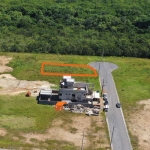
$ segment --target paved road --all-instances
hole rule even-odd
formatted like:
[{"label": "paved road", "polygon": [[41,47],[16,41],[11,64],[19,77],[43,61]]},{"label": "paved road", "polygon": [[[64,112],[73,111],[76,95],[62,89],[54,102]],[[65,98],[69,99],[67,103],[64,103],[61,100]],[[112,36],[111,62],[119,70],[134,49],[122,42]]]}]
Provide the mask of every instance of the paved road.
[{"label": "paved road", "polygon": [[126,125],[122,111],[122,109],[120,108],[116,108],[116,103],[119,102],[119,98],[117,93],[115,85],[111,72],[116,69],[118,68],[118,66],[114,64],[106,62],[93,62],[89,64],[91,66],[97,70],[99,74],[101,86],[102,84],[104,85],[103,88],[108,94],[108,99],[110,108],[106,114],[106,117],[108,125],[110,138],[110,142],[111,144],[112,150],[132,150],[132,148]]}]

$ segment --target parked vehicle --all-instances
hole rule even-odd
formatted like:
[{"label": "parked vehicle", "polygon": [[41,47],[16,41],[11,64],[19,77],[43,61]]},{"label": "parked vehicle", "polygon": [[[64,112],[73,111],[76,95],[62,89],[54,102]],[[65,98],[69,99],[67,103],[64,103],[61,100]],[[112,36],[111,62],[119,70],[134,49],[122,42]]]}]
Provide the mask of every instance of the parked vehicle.
[{"label": "parked vehicle", "polygon": [[103,97],[107,97],[107,93],[103,93]]},{"label": "parked vehicle", "polygon": [[104,105],[108,105],[108,101],[106,101],[105,100]]},{"label": "parked vehicle", "polygon": [[117,108],[121,108],[121,104],[119,103],[117,103],[116,106]]},{"label": "parked vehicle", "polygon": [[110,105],[104,105],[103,111],[108,112],[109,106]]},{"label": "parked vehicle", "polygon": [[103,97],[103,100],[106,101],[109,99],[107,97]]}]

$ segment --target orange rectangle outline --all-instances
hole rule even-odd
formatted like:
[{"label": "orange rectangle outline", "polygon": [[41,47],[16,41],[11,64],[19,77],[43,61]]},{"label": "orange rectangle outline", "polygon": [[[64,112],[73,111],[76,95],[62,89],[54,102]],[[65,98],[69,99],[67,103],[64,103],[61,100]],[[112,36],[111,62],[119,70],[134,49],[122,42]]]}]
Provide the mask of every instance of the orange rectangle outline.
[{"label": "orange rectangle outline", "polygon": [[[89,77],[97,77],[98,75],[96,70],[90,66],[89,65],[81,64],[65,64],[61,63],[47,62],[42,62],[41,69],[41,73],[42,75],[57,76],[74,76]],[[74,67],[87,68],[93,71],[93,74],[78,74],[64,73],[59,73],[55,72],[57,73],[53,72],[55,73],[51,72],[44,72],[44,67],[45,65],[58,66],[67,66]]]}]

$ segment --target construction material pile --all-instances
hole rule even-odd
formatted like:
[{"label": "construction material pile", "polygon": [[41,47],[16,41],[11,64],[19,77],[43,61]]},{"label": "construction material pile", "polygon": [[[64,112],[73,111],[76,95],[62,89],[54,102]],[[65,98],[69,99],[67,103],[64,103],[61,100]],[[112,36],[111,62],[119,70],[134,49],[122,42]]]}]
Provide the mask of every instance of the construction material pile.
[{"label": "construction material pile", "polygon": [[70,111],[74,113],[83,113],[89,116],[93,115],[98,116],[100,111],[100,106],[95,105],[94,107],[90,108],[91,107],[86,107],[81,104],[76,104],[78,105],[64,105],[64,110]]}]

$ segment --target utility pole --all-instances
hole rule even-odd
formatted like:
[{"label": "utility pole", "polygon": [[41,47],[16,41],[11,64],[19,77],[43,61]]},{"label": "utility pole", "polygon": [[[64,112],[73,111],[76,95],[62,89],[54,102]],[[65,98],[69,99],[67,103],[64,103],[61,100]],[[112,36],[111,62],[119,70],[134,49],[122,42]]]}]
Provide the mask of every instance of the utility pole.
[{"label": "utility pole", "polygon": [[81,150],[83,150],[84,138],[84,132],[83,130],[83,134],[82,143]]},{"label": "utility pole", "polygon": [[103,94],[104,82],[104,78],[103,80],[102,85],[101,96]]},{"label": "utility pole", "polygon": [[114,129],[115,127],[113,125],[113,129],[110,142],[110,148],[112,148],[111,144],[112,144],[113,135],[114,133]]},{"label": "utility pole", "polygon": [[104,54],[104,50],[103,48],[102,57],[102,62],[103,60]]},{"label": "utility pole", "polygon": [[98,72],[100,72],[100,67],[101,69],[100,65],[100,61],[99,64]]}]

